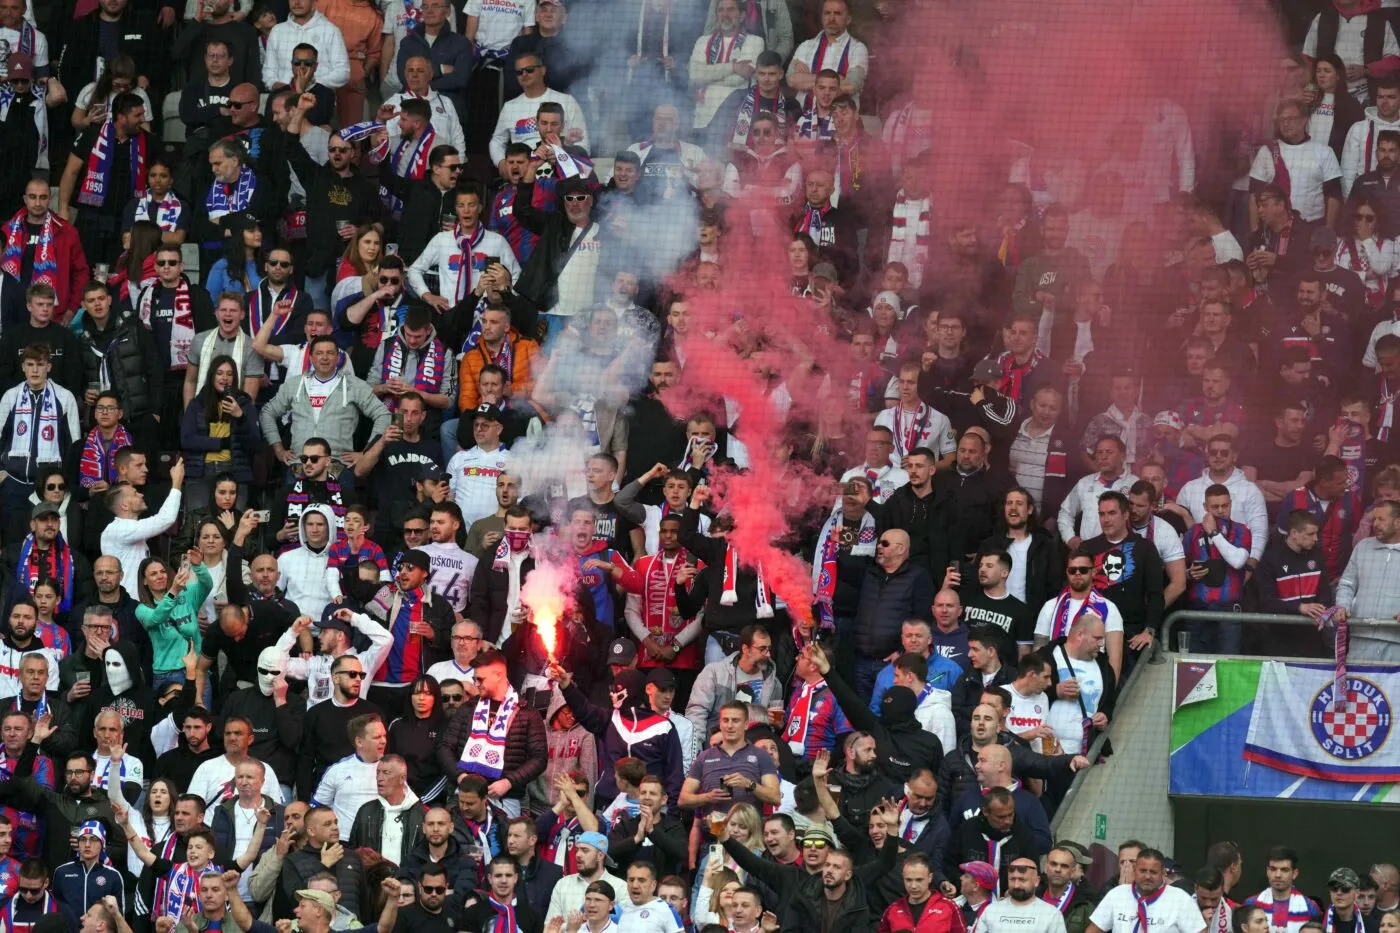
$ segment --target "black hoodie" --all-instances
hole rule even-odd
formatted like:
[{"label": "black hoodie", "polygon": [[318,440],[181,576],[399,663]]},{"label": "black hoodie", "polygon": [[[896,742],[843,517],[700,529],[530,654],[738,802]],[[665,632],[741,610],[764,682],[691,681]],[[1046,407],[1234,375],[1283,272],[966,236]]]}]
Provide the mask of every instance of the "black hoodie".
[{"label": "black hoodie", "polygon": [[827,683],[854,728],[870,733],[876,739],[879,767],[891,779],[902,783],[921,767],[936,773],[943,756],[940,740],[935,735],[923,729],[915,716],[917,697],[907,687],[893,686],[882,697],[880,716],[873,714],[852,688],[833,669],[826,674]]}]

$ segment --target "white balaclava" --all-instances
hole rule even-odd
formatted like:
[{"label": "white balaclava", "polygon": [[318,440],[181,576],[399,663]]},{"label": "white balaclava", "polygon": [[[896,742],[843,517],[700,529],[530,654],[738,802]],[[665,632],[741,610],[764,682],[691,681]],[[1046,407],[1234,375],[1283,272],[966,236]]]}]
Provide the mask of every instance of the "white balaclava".
[{"label": "white balaclava", "polygon": [[114,695],[120,695],[130,690],[133,685],[133,679],[124,657],[118,650],[109,646],[104,653],[107,683]]},{"label": "white balaclava", "polygon": [[257,659],[257,681],[259,689],[264,696],[271,696],[273,689],[273,681],[282,671],[282,659],[281,652],[273,645],[262,650]]}]

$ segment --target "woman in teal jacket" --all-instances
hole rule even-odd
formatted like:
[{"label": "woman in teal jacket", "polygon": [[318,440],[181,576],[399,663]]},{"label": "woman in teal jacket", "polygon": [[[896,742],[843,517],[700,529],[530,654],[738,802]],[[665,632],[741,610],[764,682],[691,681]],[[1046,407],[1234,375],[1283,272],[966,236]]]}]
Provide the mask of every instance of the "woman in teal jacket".
[{"label": "woman in teal jacket", "polygon": [[165,683],[184,683],[184,666],[182,658],[188,650],[188,643],[192,643],[195,651],[201,647],[201,634],[197,614],[212,588],[212,580],[199,550],[193,549],[188,552],[189,567],[174,575],[173,583],[168,565],[160,558],[148,557],[140,564],[138,580],[139,603],[136,609],[136,617],[149,634],[153,648],[153,667],[152,686],[157,692]]}]

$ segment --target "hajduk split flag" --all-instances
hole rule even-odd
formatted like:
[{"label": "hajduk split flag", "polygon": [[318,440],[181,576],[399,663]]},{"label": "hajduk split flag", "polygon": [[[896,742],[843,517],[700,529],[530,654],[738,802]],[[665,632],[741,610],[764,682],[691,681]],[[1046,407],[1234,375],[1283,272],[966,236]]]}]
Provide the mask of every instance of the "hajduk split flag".
[{"label": "hajduk split flag", "polygon": [[1354,783],[1400,781],[1400,743],[1387,741],[1393,726],[1393,698],[1400,697],[1400,670],[1375,666],[1352,666],[1339,678],[1334,666],[1266,661],[1262,665],[1244,750],[1245,760],[1302,776]]}]

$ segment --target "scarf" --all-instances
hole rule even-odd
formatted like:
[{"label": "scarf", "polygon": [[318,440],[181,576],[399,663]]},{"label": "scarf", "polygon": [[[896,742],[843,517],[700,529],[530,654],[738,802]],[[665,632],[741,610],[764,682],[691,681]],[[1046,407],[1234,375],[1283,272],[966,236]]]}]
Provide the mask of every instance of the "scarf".
[{"label": "scarf", "polygon": [[1381,311],[1386,299],[1386,278],[1375,274],[1367,251],[1354,236],[1341,241],[1334,259],[1342,266],[1341,260],[1347,261],[1343,267],[1356,271],[1363,281],[1366,303],[1374,311]]},{"label": "scarf", "polygon": [[831,246],[834,242],[834,226],[826,224],[825,216],[831,207],[830,202],[824,207],[814,207],[808,203],[804,205],[803,214],[794,227],[794,233],[807,233],[818,246]]},{"label": "scarf", "polygon": [[[33,716],[37,720],[49,712],[49,703],[46,690],[40,694],[33,711]],[[18,759],[6,759],[2,751],[0,753],[0,772],[7,780],[13,777],[14,767]],[[16,712],[24,712],[23,707],[24,700],[22,694],[13,697],[11,709]]]},{"label": "scarf", "polygon": [[1273,140],[1268,143],[1268,148],[1271,153],[1275,177],[1273,181],[1283,192],[1285,196],[1291,198],[1291,176],[1286,164],[1283,159],[1281,149],[1281,144],[1279,140]]},{"label": "scarf", "polygon": [[254,293],[249,296],[248,307],[250,333],[256,336],[266,321],[270,319],[275,321],[272,332],[273,336],[280,335],[292,318],[291,314],[279,318],[275,312],[275,305],[283,301],[287,302],[294,308],[299,296],[297,289],[289,283],[286,289],[274,300],[268,281],[265,277]]},{"label": "scarf", "polygon": [[115,453],[123,447],[132,446],[134,442],[126,428],[119,423],[114,431],[111,443],[105,442],[100,428],[94,427],[88,436],[82,451],[79,470],[80,486],[88,487],[98,482],[115,483],[116,475],[114,460]]},{"label": "scarf", "polygon": [[[78,204],[91,207],[101,207],[106,201],[111,180],[114,154],[118,144],[113,121],[109,118],[100,129],[86,163],[86,173],[76,198]],[[137,196],[143,195],[146,187],[146,157],[147,141],[144,133],[139,132],[128,140],[131,163],[132,193]]]},{"label": "scarf", "polygon": [[[391,169],[407,180],[420,180],[425,177],[429,155],[435,143],[435,130],[430,123],[416,141],[401,140],[391,159]],[[410,153],[407,166],[401,167],[401,161],[405,148],[410,145],[413,141],[414,147]]]},{"label": "scarf", "polygon": [[1034,349],[1026,364],[1016,364],[1014,352],[1008,350],[1000,354],[996,360],[1003,374],[998,390],[1002,394],[1021,404],[1025,378],[1046,358],[1039,349]]},{"label": "scarf", "polygon": [[812,706],[822,689],[827,686],[824,679],[814,683],[803,682],[792,699],[784,738],[793,754],[799,757],[805,757],[807,737],[811,723]]},{"label": "scarf", "polygon": [[[170,351],[170,369],[183,369],[188,365],[187,354],[195,334],[189,280],[183,274],[176,288],[173,307],[174,313],[171,324]],[[141,321],[149,330],[152,326],[154,296],[161,286],[158,283],[143,290],[139,299],[138,313]]]},{"label": "scarf", "polygon": [[[217,328],[206,337],[201,349],[198,362],[196,386],[204,387],[215,356],[216,343],[222,336]],[[240,328],[233,339],[234,345],[232,351],[228,354],[234,362],[235,372],[234,389],[241,388],[241,375],[239,371],[243,368],[245,359],[246,333]]]},{"label": "scarf", "polygon": [[[154,918],[169,917],[178,922],[187,906],[193,906],[195,910],[199,911],[199,874],[186,862],[178,863],[164,878],[158,880],[155,893]],[[213,866],[208,866],[209,870],[213,870]]]},{"label": "scarf", "polygon": [[748,90],[742,99],[731,139],[731,147],[742,148],[749,146],[749,136],[753,117],[760,112],[768,112],[773,114],[778,123],[780,135],[785,137],[788,118],[787,108],[782,105],[781,93],[773,99],[771,107],[766,107],[757,87]]},{"label": "scarf", "polygon": [[[15,916],[17,907],[22,903],[28,903],[17,892],[10,899],[3,912],[3,921],[0,926],[6,933],[28,933],[36,923],[17,921]],[[46,889],[44,893],[40,913],[40,917],[57,912],[57,907],[51,892]]]},{"label": "scarf", "polygon": [[927,429],[931,420],[932,410],[927,404],[920,402],[915,412],[911,413],[905,412],[902,405],[897,403],[892,410],[892,415],[896,457],[901,459],[909,455],[919,444],[920,437]]},{"label": "scarf", "polygon": [[992,868],[994,873],[998,879],[996,888],[993,893],[997,897],[1001,896],[1000,871],[1000,862],[1005,838],[995,839],[983,833],[983,838],[986,850],[986,861]]},{"label": "scarf", "polygon": [[674,570],[686,560],[686,552],[682,548],[669,562],[662,553],[653,555],[645,574],[642,597],[645,623],[649,634],[669,643],[668,623],[674,606],[672,601]]},{"label": "scarf", "polygon": [[449,271],[457,272],[456,301],[461,302],[473,291],[473,273],[485,270],[485,257],[481,254],[480,267],[476,264],[478,255],[476,250],[484,238],[485,228],[479,222],[469,237],[463,235],[459,225],[454,233],[458,247],[458,253],[449,259]]},{"label": "scarf", "polygon": [[[1326,911],[1323,924],[1324,928],[1324,933],[1336,933],[1336,922],[1335,907],[1329,906]],[[1357,911],[1353,907],[1353,913],[1354,931],[1365,926],[1360,921]],[[1225,905],[1226,899],[1222,897],[1221,905]]]},{"label": "scarf", "polygon": [[[442,342],[434,335],[426,346],[417,349],[418,363],[413,375],[413,387],[418,393],[438,394],[442,388],[446,367],[446,353]],[[390,341],[388,352],[384,353],[381,376],[384,383],[404,375],[407,355],[409,351],[401,334],[396,334]],[[385,399],[386,405],[391,412],[396,410],[398,402],[392,395]]]},{"label": "scarf", "polygon": [[[530,532],[524,531],[520,532],[504,531],[493,556],[492,569],[499,571],[509,571],[511,566],[510,554],[524,551],[529,542]],[[524,535],[521,548],[512,547],[512,535]]]},{"label": "scarf", "polygon": [[1387,441],[1394,423],[1394,413],[1395,399],[1400,392],[1391,389],[1385,376],[1383,374],[1379,376],[1379,405],[1381,409],[1381,415],[1378,419],[1378,427],[1376,433],[1377,440]]},{"label": "scarf", "polygon": [[27,593],[32,593],[35,586],[45,580],[57,581],[61,586],[61,598],[57,608],[58,613],[71,610],[74,578],[74,567],[71,549],[60,532],[53,547],[46,551],[35,549],[34,535],[30,533],[24,540],[21,546],[16,571],[17,580],[24,588]]},{"label": "scarf", "polygon": [[485,821],[479,822],[464,817],[464,822],[469,835],[479,846],[484,857],[477,859],[477,874],[478,884],[484,883],[486,876],[486,867],[489,860],[498,854],[498,847],[495,842],[495,834],[493,830],[493,818],[489,805],[486,811]]},{"label": "scarf", "polygon": [[[843,514],[837,508],[824,525],[820,534],[817,551],[821,559],[814,564],[813,592],[818,608],[819,621],[822,628],[835,628],[833,603],[836,585],[837,567],[840,545],[840,529],[843,523]],[[857,538],[851,549],[852,556],[873,555],[877,535],[873,516],[867,511],[862,513]]]},{"label": "scarf", "polygon": [[1149,933],[1149,908],[1159,900],[1168,886],[1164,885],[1151,895],[1142,896],[1135,886],[1132,891],[1136,901],[1137,919],[1134,925],[1133,933]]},{"label": "scarf", "polygon": [[1055,906],[1056,910],[1062,914],[1065,913],[1073,899],[1078,885],[1071,881],[1067,886],[1063,894],[1058,899],[1052,899],[1049,895],[1049,890],[1047,886],[1046,893],[1041,896],[1042,900]]},{"label": "scarf", "polygon": [[[1238,906],[1223,895],[1207,924],[1206,933],[1232,933],[1231,917],[1233,909]],[[1335,933],[1329,927],[1326,933]]]},{"label": "scarf", "polygon": [[54,383],[47,380],[36,409],[34,393],[25,382],[16,394],[15,405],[11,413],[12,439],[8,456],[24,460],[31,469],[37,464],[63,462],[64,455],[59,441],[61,414]]},{"label": "scarf", "polygon": [[831,118],[822,116],[817,113],[813,105],[809,104],[799,118],[796,129],[797,136],[802,139],[829,140],[835,137]]},{"label": "scarf", "polygon": [[746,37],[744,30],[742,26],[726,44],[722,30],[717,28],[710,36],[706,49],[706,63],[712,65],[730,62],[734,51],[742,45]]},{"label": "scarf", "polygon": [[515,912],[515,898],[507,903],[500,902],[492,895],[488,895],[488,902],[496,912],[496,917],[490,933],[517,933],[518,927]]},{"label": "scarf", "polygon": [[1091,610],[1107,622],[1108,617],[1109,603],[1096,589],[1091,588],[1080,607],[1076,612],[1072,620],[1069,616],[1069,606],[1074,597],[1068,587],[1057,596],[1052,621],[1052,629],[1049,640],[1054,641],[1068,634],[1072,624]]},{"label": "scarf", "polygon": [[931,241],[931,213],[929,197],[910,199],[901,188],[897,195],[891,219],[889,256],[893,259],[905,262],[906,266],[921,265],[927,260]]},{"label": "scarf", "polygon": [[[721,605],[732,606],[737,602],[736,586],[739,563],[736,546],[729,544],[726,549],[723,577],[723,589],[720,601]],[[756,617],[760,619],[773,618],[773,610],[764,580],[763,570],[761,562],[756,562],[752,565],[756,576],[756,588],[755,601]]]},{"label": "scarf", "polygon": [[246,211],[250,206],[257,182],[255,174],[249,166],[241,166],[239,177],[233,185],[215,181],[211,184],[205,199],[207,215],[211,221],[216,221],[229,213]]},{"label": "scarf", "polygon": [[836,191],[843,193],[857,193],[861,187],[861,174],[860,143],[861,137],[858,135],[849,142],[836,140]]},{"label": "scarf", "polygon": [[138,200],[135,207],[134,219],[138,221],[154,221],[164,232],[174,232],[177,228],[183,212],[183,204],[172,190],[158,202],[149,197]]},{"label": "scarf", "polygon": [[[698,440],[698,435],[688,438],[685,450],[677,468],[680,472],[691,469],[691,455]],[[718,449],[716,444],[709,448],[704,462],[700,468],[701,472],[708,475],[711,466]]]},{"label": "scarf", "polygon": [[[44,284],[56,288],[58,284],[58,269],[53,246],[53,238],[56,226],[56,218],[52,212],[47,212],[43,221],[33,260],[33,277],[30,284]],[[5,229],[6,240],[3,255],[0,259],[0,270],[15,279],[21,279],[23,255],[27,246],[28,238],[25,220],[28,212],[23,208],[11,218]]]},{"label": "scarf", "polygon": [[1288,898],[1282,901],[1275,901],[1272,888],[1266,888],[1253,899],[1253,904],[1269,912],[1271,929],[1284,931],[1292,922],[1304,922],[1312,917],[1311,904],[1308,898],[1295,886],[1290,892]]},{"label": "scarf", "polygon": [[[830,48],[831,43],[825,31],[821,31],[813,55],[809,63],[810,73],[815,76],[823,69],[823,62]],[[850,65],[850,54],[852,42],[849,34],[845,34],[845,44],[835,70],[842,78],[846,78]],[[808,91],[804,103],[804,109],[811,108],[814,100],[814,92]]]},{"label": "scarf", "polygon": [[480,775],[491,781],[499,779],[503,771],[506,740],[508,731],[519,703],[518,695],[512,686],[498,707],[494,717],[490,711],[490,700],[484,696],[479,699],[474,711],[469,737],[459,761],[459,770]]}]

